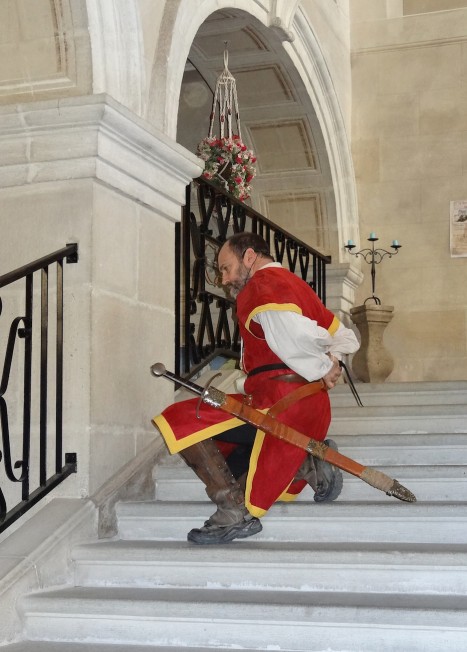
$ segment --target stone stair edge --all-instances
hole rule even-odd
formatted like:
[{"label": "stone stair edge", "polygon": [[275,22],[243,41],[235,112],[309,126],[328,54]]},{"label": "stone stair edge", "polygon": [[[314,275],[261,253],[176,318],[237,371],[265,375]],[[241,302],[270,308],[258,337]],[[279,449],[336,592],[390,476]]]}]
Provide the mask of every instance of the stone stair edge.
[{"label": "stone stair edge", "polygon": [[[459,595],[382,593],[374,592],[368,593],[329,591],[304,591],[276,590],[267,592],[268,604],[264,605],[265,591],[232,588],[227,592],[221,589],[185,588],[182,594],[175,588],[78,587],[46,590],[29,594],[19,599],[19,608],[26,617],[33,613],[56,615],[61,619],[68,614],[72,616],[99,613],[99,620],[103,619],[102,605],[106,605],[109,617],[125,616],[126,620],[134,616],[139,620],[142,616],[157,621],[172,617],[184,620],[199,617],[200,605],[210,606],[206,617],[211,623],[217,618],[224,620],[230,605],[234,605],[237,613],[232,622],[239,621],[274,620],[276,625],[281,622],[295,622],[297,614],[306,611],[308,626],[325,616],[330,621],[336,619],[341,621],[348,611],[347,618],[360,622],[368,622],[368,611],[382,621],[395,623],[402,617],[408,625],[414,613],[428,624],[434,618],[449,627],[448,614],[467,630],[467,623],[463,609],[467,609],[467,595]],[[180,602],[184,605],[180,614]],[[216,616],[215,610],[222,612]],[[332,614],[333,609],[339,613]]]},{"label": "stone stair edge", "polygon": [[[421,462],[417,464],[415,459],[409,459],[406,464],[400,464],[394,465],[384,464],[378,465],[378,470],[390,475],[394,473],[401,473],[408,477],[413,477],[424,478],[425,474],[429,474],[427,477],[435,479],[448,479],[452,478],[461,480],[467,480],[467,466],[464,464],[458,464],[442,463],[435,465],[431,463],[428,464]],[[193,484],[204,486],[189,467],[167,467],[161,466],[156,477],[156,483],[176,484],[180,482]],[[345,478],[349,480],[361,482],[361,480],[350,474],[346,473]]]},{"label": "stone stair edge", "polygon": [[[436,570],[456,568],[463,572],[467,572],[465,561],[465,547],[461,544],[435,544],[429,545],[396,543],[392,544],[355,545],[346,542],[330,544],[323,542],[315,545],[292,542],[284,546],[271,545],[266,542],[253,542],[249,545],[245,542],[234,548],[235,556],[232,555],[232,548],[228,546],[218,546],[214,549],[201,546],[195,546],[185,542],[169,542],[122,539],[108,542],[102,541],[75,546],[71,554],[71,559],[75,564],[80,562],[112,565],[124,561],[154,565],[162,563],[189,566],[193,564],[212,565],[226,564],[239,566],[247,562],[247,566],[274,566],[299,567],[325,564],[335,566],[364,566],[368,564],[401,568],[409,568],[416,563],[418,569],[422,566],[431,566],[436,560]],[[327,562],[326,559],[334,560],[337,556],[338,561]]]},{"label": "stone stair edge", "polygon": [[[303,516],[304,502],[277,503],[271,507],[267,514],[267,519],[290,519],[303,518],[304,520],[322,517],[332,519],[342,517],[347,518],[349,511],[355,512],[350,518],[401,518],[403,513],[406,519],[408,515],[419,518],[436,518],[442,505],[447,511],[441,518],[453,517],[467,521],[467,501],[461,501],[454,503],[448,501],[407,503],[394,498],[392,502],[381,505],[369,502],[341,503],[337,501],[330,503],[317,503],[309,500],[310,514]],[[152,518],[169,518],[176,520],[185,517],[197,517],[200,513],[213,508],[210,501],[187,501],[183,503],[176,501],[146,501],[134,501],[122,502],[117,505],[118,515],[137,519]]]},{"label": "stone stair edge", "polygon": [[[19,640],[0,647],[1,652],[182,652],[179,648],[174,646],[144,645],[102,643],[90,642],[92,643],[80,642],[52,641]],[[226,652],[232,648],[222,647],[197,647],[192,646],[184,648],[188,652]],[[257,648],[248,648],[242,647],[242,652],[262,652]],[[293,650],[289,650],[282,648],[281,652],[294,652]]]}]

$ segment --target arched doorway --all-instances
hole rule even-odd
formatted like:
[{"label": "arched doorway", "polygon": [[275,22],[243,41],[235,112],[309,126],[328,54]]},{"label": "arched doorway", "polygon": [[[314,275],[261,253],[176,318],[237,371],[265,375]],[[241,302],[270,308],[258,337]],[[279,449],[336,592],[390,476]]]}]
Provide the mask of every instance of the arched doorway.
[{"label": "arched doorway", "polygon": [[265,27],[260,21],[242,11],[228,9],[215,12],[202,24],[193,41],[188,57],[181,88],[177,127],[177,141],[191,151],[196,151],[197,144],[208,132],[213,93],[216,79],[223,67],[223,53],[226,43],[229,54],[229,68],[236,80],[239,100],[243,140],[257,155],[257,176],[253,182],[252,207],[311,246],[326,254],[331,254],[336,226],[336,208],[330,166],[319,122],[303,83],[275,31]]},{"label": "arched doorway", "polygon": [[[262,16],[253,16],[247,10],[227,8],[205,15],[206,3],[197,11],[182,1],[177,12],[172,11],[169,23],[173,34],[182,29],[193,34],[191,47],[184,45],[186,54],[183,72],[174,68],[175,59],[181,65],[180,41],[174,49],[175,35],[165,52],[158,52],[158,61],[164,56],[173,62],[163,78],[152,79],[153,90],[157,81],[164,85],[152,110],[160,113],[153,120],[176,134],[177,140],[191,151],[195,151],[197,143],[207,134],[215,79],[222,69],[224,41],[228,42],[230,68],[237,80],[243,137],[258,155],[258,175],[254,182],[253,207],[319,250],[333,257],[328,276],[328,305],[343,317],[353,305],[355,289],[362,279],[358,264],[350,260],[343,246],[348,239],[358,239],[358,221],[354,174],[348,139],[335,89],[318,43],[306,16],[299,6],[294,16],[287,14],[293,31],[267,27]],[[175,102],[174,87],[180,83],[179,101]],[[282,24],[278,18],[273,24]]]}]

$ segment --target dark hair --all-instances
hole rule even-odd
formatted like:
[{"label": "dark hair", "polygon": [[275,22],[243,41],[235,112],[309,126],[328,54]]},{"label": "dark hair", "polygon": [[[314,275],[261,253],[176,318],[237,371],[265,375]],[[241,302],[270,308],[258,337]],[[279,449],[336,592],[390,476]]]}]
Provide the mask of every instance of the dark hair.
[{"label": "dark hair", "polygon": [[255,233],[241,232],[231,236],[226,242],[234,254],[240,259],[241,259],[247,249],[252,248],[256,253],[268,258],[274,260],[270,253],[270,249],[268,243],[259,235]]}]

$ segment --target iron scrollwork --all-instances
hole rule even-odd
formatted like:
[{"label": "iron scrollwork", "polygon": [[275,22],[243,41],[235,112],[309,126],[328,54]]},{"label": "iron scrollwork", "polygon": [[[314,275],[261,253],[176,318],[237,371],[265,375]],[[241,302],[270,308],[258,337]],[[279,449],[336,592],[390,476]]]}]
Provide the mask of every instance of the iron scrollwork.
[{"label": "iron scrollwork", "polygon": [[236,199],[217,186],[203,178],[198,178],[187,188],[186,203],[182,215],[181,233],[177,241],[176,259],[178,266],[176,276],[180,283],[176,312],[178,349],[175,365],[178,374],[186,378],[192,377],[217,356],[238,359],[240,348],[240,338],[234,311],[234,302],[222,290],[216,268],[216,253],[231,234],[246,231],[258,233],[267,241],[276,260],[298,275],[313,288],[325,303],[326,283],[325,267],[331,260],[290,234],[244,203]]}]

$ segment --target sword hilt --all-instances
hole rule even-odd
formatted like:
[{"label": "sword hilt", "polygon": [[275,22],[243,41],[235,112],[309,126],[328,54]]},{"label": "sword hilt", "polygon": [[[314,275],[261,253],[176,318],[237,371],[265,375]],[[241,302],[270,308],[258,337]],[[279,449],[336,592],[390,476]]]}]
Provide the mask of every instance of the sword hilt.
[{"label": "sword hilt", "polygon": [[184,379],[173,373],[168,371],[163,363],[157,362],[150,367],[150,370],[153,375],[157,377],[165,377],[173,382],[181,385],[198,395],[203,396],[204,388],[189,381]]},{"label": "sword hilt", "polygon": [[202,401],[213,407],[218,408],[222,405],[225,399],[225,393],[211,386],[212,380],[222,374],[218,373],[210,378],[204,387],[200,386],[173,373],[168,371],[163,363],[159,362],[152,365],[150,368],[151,373],[157,377],[165,377],[173,382],[181,385],[200,397],[196,410],[196,415],[199,419],[199,407]]}]

